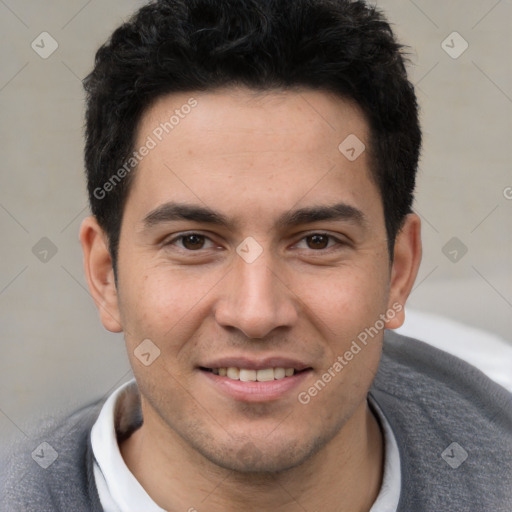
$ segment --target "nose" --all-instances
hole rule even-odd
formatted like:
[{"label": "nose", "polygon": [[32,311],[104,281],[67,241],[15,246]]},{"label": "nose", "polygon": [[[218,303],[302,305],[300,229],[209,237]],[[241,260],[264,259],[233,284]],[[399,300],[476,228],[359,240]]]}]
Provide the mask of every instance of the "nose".
[{"label": "nose", "polygon": [[215,310],[215,317],[218,324],[226,328],[235,328],[241,331],[249,338],[256,339],[263,338],[277,328],[290,327],[295,323],[298,317],[298,312],[293,294],[280,278],[278,271],[270,268],[271,260],[264,252],[256,261],[249,263],[237,256],[232,269],[223,281],[222,294],[217,303]]}]

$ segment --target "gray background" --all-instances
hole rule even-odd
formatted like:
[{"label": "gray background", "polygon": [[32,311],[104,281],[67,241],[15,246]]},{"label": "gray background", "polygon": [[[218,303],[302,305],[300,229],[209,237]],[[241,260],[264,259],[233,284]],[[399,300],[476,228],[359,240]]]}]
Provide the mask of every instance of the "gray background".
[{"label": "gray background", "polygon": [[[0,0],[1,54],[0,83],[0,139],[1,147],[0,204],[1,256],[0,275],[0,439],[23,438],[35,418],[60,411],[68,411],[88,399],[106,394],[131,375],[121,335],[108,334],[102,327],[84,280],[78,233],[80,221],[88,214],[82,160],[83,93],[80,81],[91,68],[96,49],[119,23],[144,2],[129,0],[68,0],[64,1]],[[376,3],[387,12],[401,41],[411,46],[411,79],[416,85],[421,106],[425,141],[418,186],[416,209],[423,219],[424,258],[409,307],[437,313],[498,334],[511,342],[512,309],[512,175],[511,170],[512,118],[511,1],[482,0],[470,1],[387,0]],[[59,43],[56,51],[44,60],[30,45],[34,41],[42,47],[40,33],[47,32]],[[463,43],[453,32],[458,32],[470,46],[455,59],[444,50],[459,54]],[[51,48],[47,38],[41,52]]]}]

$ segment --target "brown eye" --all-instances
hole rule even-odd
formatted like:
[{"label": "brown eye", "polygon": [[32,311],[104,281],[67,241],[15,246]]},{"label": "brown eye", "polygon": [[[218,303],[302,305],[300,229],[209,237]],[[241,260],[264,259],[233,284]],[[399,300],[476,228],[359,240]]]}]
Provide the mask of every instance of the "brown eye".
[{"label": "brown eye", "polygon": [[195,234],[186,235],[181,237],[183,247],[189,250],[197,250],[203,248],[205,241],[205,237],[201,235]]},{"label": "brown eye", "polygon": [[319,234],[315,234],[307,237],[306,238],[308,247],[312,249],[325,249],[328,245],[330,236]]}]

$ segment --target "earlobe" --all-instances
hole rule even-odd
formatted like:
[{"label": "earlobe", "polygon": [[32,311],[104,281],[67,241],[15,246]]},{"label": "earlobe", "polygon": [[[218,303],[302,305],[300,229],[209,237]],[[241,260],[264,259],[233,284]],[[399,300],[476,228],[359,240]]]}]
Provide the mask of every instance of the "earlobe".
[{"label": "earlobe", "polygon": [[395,316],[386,322],[386,329],[397,329],[402,325],[405,319],[405,304],[414,284],[421,261],[422,252],[421,237],[421,221],[418,215],[412,213],[407,215],[402,228],[396,238],[394,250],[394,259],[392,267],[388,308],[396,312]]},{"label": "earlobe", "polygon": [[80,231],[80,240],[84,256],[84,268],[90,292],[98,309],[103,327],[112,332],[122,332],[122,327],[120,319],[117,291],[111,257],[108,247],[107,237],[94,216],[84,219]]}]

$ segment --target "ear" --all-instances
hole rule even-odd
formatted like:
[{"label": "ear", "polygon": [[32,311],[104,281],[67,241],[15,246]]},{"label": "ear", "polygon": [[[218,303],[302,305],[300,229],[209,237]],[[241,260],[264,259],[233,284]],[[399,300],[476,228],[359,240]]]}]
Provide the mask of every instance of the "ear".
[{"label": "ear", "polygon": [[394,249],[394,257],[391,274],[389,298],[388,303],[388,309],[395,311],[397,313],[395,317],[386,321],[386,329],[397,329],[402,325],[405,319],[405,304],[414,284],[421,261],[422,252],[421,237],[421,221],[418,215],[412,213],[407,215],[402,228],[396,237]]},{"label": "ear", "polygon": [[90,292],[98,309],[103,327],[112,332],[122,332],[119,310],[118,298],[111,257],[108,247],[108,239],[105,233],[98,223],[95,217],[91,216],[85,219],[82,223],[80,231],[80,240],[84,256],[84,268]]}]

